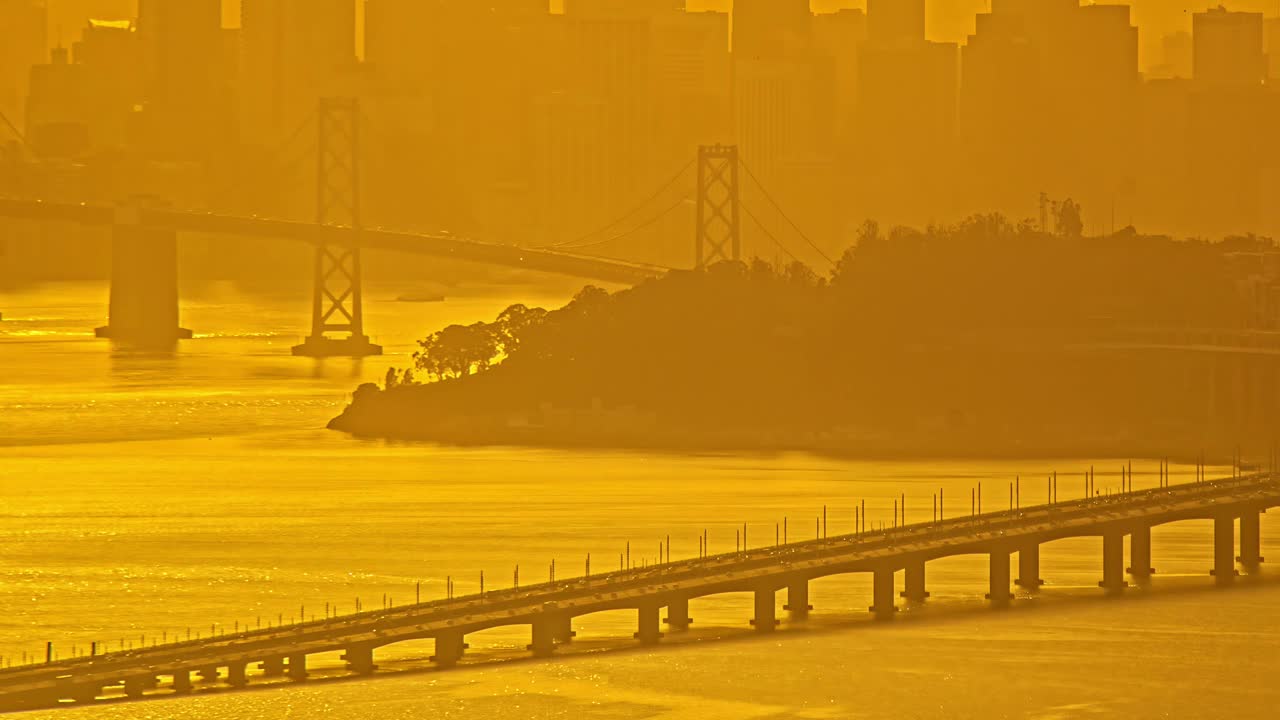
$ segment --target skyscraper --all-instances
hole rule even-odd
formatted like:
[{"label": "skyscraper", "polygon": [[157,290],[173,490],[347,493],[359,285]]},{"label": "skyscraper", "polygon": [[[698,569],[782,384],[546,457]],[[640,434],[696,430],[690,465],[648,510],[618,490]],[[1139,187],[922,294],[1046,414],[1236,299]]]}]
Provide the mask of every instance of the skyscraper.
[{"label": "skyscraper", "polygon": [[810,37],[812,17],[808,0],[735,0],[733,12],[733,36],[732,41],[734,57],[738,60],[755,60],[785,57],[807,48]]},{"label": "skyscraper", "polygon": [[[31,67],[46,60],[47,8],[44,0],[0,0],[0,24],[4,37],[0,45],[0,111],[21,129],[25,113],[24,109]],[[9,128],[0,122],[0,144],[17,139],[12,137]]]},{"label": "skyscraper", "polygon": [[131,121],[134,109],[144,99],[144,87],[141,81],[141,57],[137,34],[132,22],[125,20],[110,21],[90,20],[84,28],[81,38],[72,45],[74,62],[84,70],[87,84],[88,121],[90,125],[92,143],[97,148],[118,148],[126,146],[131,140]]},{"label": "skyscraper", "polygon": [[205,156],[215,152],[230,130],[232,118],[228,116],[231,80],[224,59],[220,0],[138,0],[138,37],[140,42],[147,108],[147,133],[154,150],[162,154],[187,157]]},{"label": "skyscraper", "polygon": [[352,72],[356,61],[355,6],[353,0],[241,0],[241,93],[242,123],[248,140],[258,143],[278,142],[316,109],[319,97],[338,93]]},{"label": "skyscraper", "polygon": [[1138,35],[1126,6],[1080,6],[1077,0],[995,0],[992,12],[977,16],[976,31],[962,51],[962,79],[960,95],[960,126],[971,195],[964,202],[971,207],[993,207],[1014,217],[1028,217],[1034,210],[1036,192],[1045,191],[1056,197],[1073,197],[1097,218],[1107,217],[1113,204],[1124,214],[1123,197],[1132,183],[1132,155],[1135,142],[1134,107],[1140,80],[1137,57]]},{"label": "skyscraper", "polygon": [[1260,85],[1266,78],[1267,70],[1264,50],[1263,13],[1231,12],[1220,6],[1193,16],[1194,67],[1193,76],[1199,83],[1209,85]]}]

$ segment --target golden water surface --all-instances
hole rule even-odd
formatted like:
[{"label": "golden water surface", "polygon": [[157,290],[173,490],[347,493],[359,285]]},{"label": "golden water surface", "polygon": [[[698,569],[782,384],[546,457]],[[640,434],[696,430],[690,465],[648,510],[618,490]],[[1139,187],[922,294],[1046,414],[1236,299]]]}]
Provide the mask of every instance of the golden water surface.
[{"label": "golden water surface", "polygon": [[[15,665],[53,642],[60,657],[85,652],[91,641],[115,648],[336,612],[441,597],[450,578],[459,593],[509,586],[518,564],[522,583],[545,581],[554,559],[559,578],[582,573],[589,553],[594,571],[616,567],[629,542],[633,561],[653,560],[669,534],[674,558],[693,556],[705,530],[712,552],[732,550],[743,522],[752,546],[771,543],[784,519],[789,540],[810,538],[825,505],[829,534],[852,530],[854,505],[865,499],[872,522],[891,522],[894,499],[906,493],[908,521],[929,520],[934,492],[945,490],[948,516],[970,512],[970,491],[982,482],[985,509],[1006,508],[1009,483],[1021,477],[1023,505],[1043,501],[1045,476],[1057,469],[1062,500],[1079,495],[1083,469],[1096,465],[1100,490],[1117,486],[1122,459],[855,461],[796,455],[678,455],[501,448],[466,449],[357,440],[321,429],[358,382],[378,380],[389,364],[404,365],[414,338],[447,323],[489,319],[511,301],[559,303],[573,292],[481,287],[440,304],[394,303],[402,288],[374,288],[367,322],[391,355],[356,365],[344,360],[319,365],[287,356],[306,318],[305,298],[249,298],[215,287],[184,301],[184,321],[199,334],[171,355],[116,353],[89,333],[105,312],[105,287],[66,284],[0,294],[0,660]],[[1265,577],[1224,592],[1211,587],[1211,527],[1194,522],[1159,528],[1153,533],[1156,584],[1115,601],[1100,597],[1101,542],[1086,538],[1047,544],[1041,557],[1045,591],[1000,614],[985,609],[986,558],[952,558],[929,564],[929,603],[903,611],[889,627],[868,622],[869,578],[839,577],[813,583],[813,620],[765,639],[750,634],[751,598],[732,594],[693,601],[694,631],[662,648],[632,649],[633,613],[581,617],[573,647],[551,661],[525,659],[526,629],[506,628],[473,635],[467,665],[446,674],[429,669],[430,642],[379,650],[384,677],[350,682],[336,657],[317,657],[315,682],[231,693],[212,688],[192,698],[36,713],[32,717],[157,718],[632,718],[1085,717],[1273,717],[1280,695],[1273,679],[1280,666],[1280,585]],[[1154,485],[1157,462],[1135,458],[1136,487]],[[1264,516],[1264,551],[1280,537],[1280,524]],[[1174,466],[1174,482],[1190,480],[1190,469]]]}]

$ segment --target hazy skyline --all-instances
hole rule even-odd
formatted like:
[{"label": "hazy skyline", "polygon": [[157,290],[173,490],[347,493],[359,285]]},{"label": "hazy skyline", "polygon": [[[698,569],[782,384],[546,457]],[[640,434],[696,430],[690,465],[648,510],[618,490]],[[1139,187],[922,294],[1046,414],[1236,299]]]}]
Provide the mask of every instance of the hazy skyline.
[{"label": "hazy skyline", "polygon": [[[1134,9],[1134,20],[1141,32],[1141,65],[1144,70],[1162,62],[1161,38],[1171,33],[1191,31],[1190,14],[1222,4],[1232,10],[1266,13],[1270,17],[1280,16],[1280,3],[1275,0],[1234,0],[1227,2],[1184,0],[1134,0],[1100,3],[1128,5]],[[59,40],[68,45],[76,38],[85,18],[102,15],[118,18],[131,18],[135,15],[136,0],[47,0],[51,11],[50,42],[55,44]],[[992,0],[930,0],[927,5],[927,34],[930,40],[941,42],[963,42],[974,30],[974,19],[977,13],[988,11]],[[866,9],[866,0],[812,0],[811,6],[815,12],[830,12],[843,8]],[[688,0],[687,9],[731,12],[732,0]],[[223,0],[224,26],[238,28],[240,0]],[[550,0],[555,10],[562,0]]]}]

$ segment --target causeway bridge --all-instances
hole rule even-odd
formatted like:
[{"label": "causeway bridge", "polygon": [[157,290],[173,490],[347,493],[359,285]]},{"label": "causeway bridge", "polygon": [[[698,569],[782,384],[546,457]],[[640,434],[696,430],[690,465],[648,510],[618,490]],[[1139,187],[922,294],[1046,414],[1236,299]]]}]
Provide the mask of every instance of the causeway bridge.
[{"label": "causeway bridge", "polygon": [[[715,594],[747,592],[754,595],[754,617],[744,619],[759,633],[773,632],[780,622],[776,614],[777,592],[785,590],[789,621],[804,621],[812,610],[808,589],[811,580],[837,574],[866,573],[873,577],[869,611],[877,620],[890,622],[897,611],[898,577],[903,579],[901,596],[914,603],[927,598],[927,562],[960,554],[989,557],[987,601],[996,609],[1012,604],[1014,584],[1034,593],[1041,584],[1040,546],[1060,539],[1085,536],[1102,537],[1099,592],[1121,595],[1131,582],[1145,584],[1152,577],[1151,528],[1192,519],[1214,521],[1212,575],[1218,585],[1231,585],[1239,572],[1257,573],[1261,564],[1260,515],[1280,503],[1280,480],[1272,472],[1235,473],[1230,477],[1172,486],[1163,477],[1158,488],[1099,496],[1056,503],[1056,488],[1051,484],[1049,504],[944,520],[940,507],[930,522],[895,527],[751,549],[405,606],[196,640],[25,665],[0,671],[0,712],[98,702],[103,696],[134,698],[192,693],[200,682],[239,687],[270,677],[305,681],[308,655],[339,651],[352,674],[375,674],[377,648],[409,640],[434,639],[436,665],[449,669],[465,657],[467,634],[502,626],[528,626],[531,654],[547,658],[572,639],[574,618],[604,611],[635,610],[637,643],[659,644],[665,632],[677,633],[690,628],[689,600]],[[1010,571],[1016,554],[1017,577]]]}]

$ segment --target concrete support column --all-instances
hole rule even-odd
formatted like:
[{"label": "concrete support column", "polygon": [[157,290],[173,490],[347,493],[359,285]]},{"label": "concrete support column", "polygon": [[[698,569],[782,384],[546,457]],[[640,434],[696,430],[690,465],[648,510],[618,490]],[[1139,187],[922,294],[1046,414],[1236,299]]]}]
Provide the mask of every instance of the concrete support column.
[{"label": "concrete support column", "polygon": [[285,662],[283,657],[277,657],[273,658],[267,658],[258,665],[263,672],[264,676],[269,678],[276,677],[282,677],[285,673]]},{"label": "concrete support column", "polygon": [[1022,546],[1018,551],[1018,561],[1019,573],[1015,584],[1019,587],[1034,591],[1043,585],[1044,581],[1040,577],[1040,548],[1038,542]]},{"label": "concrete support column", "polygon": [[219,670],[216,666],[211,668],[205,668],[198,671],[197,674],[202,681],[218,681],[220,674]]},{"label": "concrete support column", "polygon": [[306,654],[295,654],[288,656],[287,671],[288,676],[294,680],[303,680],[308,676],[307,667]]},{"label": "concrete support column", "polygon": [[64,696],[75,702],[86,704],[94,703],[102,693],[103,687],[96,685],[76,685]]},{"label": "concrete support column", "polygon": [[809,602],[809,589],[808,580],[802,578],[789,581],[787,588],[787,601],[783,608],[789,613],[790,622],[801,622],[808,619],[812,606]]},{"label": "concrete support column", "polygon": [[754,616],[751,623],[757,632],[773,632],[779,623],[776,617],[776,589],[772,587],[761,587],[754,590]]},{"label": "concrete support column", "polygon": [[1260,537],[1260,513],[1255,510],[1247,510],[1241,515],[1239,529],[1240,553],[1237,559],[1250,575],[1257,574],[1264,559],[1261,554]]},{"label": "concrete support column", "polygon": [[190,331],[179,327],[178,311],[177,256],[177,233],[171,229],[142,226],[138,220],[136,208],[124,208],[112,231],[112,263],[108,326],[96,329],[97,336],[143,345],[170,345],[180,339],[189,339],[192,335]]},{"label": "concrete support column", "polygon": [[657,604],[646,604],[638,608],[638,630],[633,636],[643,644],[649,645],[657,644],[663,636],[661,632],[660,614],[661,606]]},{"label": "concrete support column", "polygon": [[1235,518],[1231,515],[1220,515],[1214,518],[1214,567],[1211,573],[1219,585],[1231,584],[1236,577],[1234,540]]},{"label": "concrete support column", "polygon": [[143,697],[145,691],[149,686],[146,678],[128,678],[123,683],[124,694],[131,699],[137,699]]},{"label": "concrete support column", "polygon": [[997,549],[990,552],[989,573],[989,591],[986,596],[993,607],[998,608],[1008,607],[1014,597],[1010,590],[1010,551],[1006,549]]},{"label": "concrete support column", "polygon": [[692,623],[689,613],[689,598],[682,596],[671,599],[668,604],[667,616],[665,622],[670,630],[680,632],[687,631]]},{"label": "concrete support column", "polygon": [[894,571],[891,567],[874,570],[873,577],[873,604],[869,609],[875,616],[876,620],[884,621],[892,619],[897,610],[894,603]]},{"label": "concrete support column", "polygon": [[925,601],[929,596],[926,587],[926,576],[925,561],[921,560],[907,565],[905,569],[904,590],[900,596],[911,602],[919,603]]},{"label": "concrete support column", "polygon": [[189,670],[177,670],[172,673],[172,689],[175,693],[179,693],[183,694],[192,692],[193,686]]},{"label": "concrete support column", "polygon": [[227,675],[226,680],[227,684],[233,687],[243,687],[248,684],[246,674],[247,663],[232,663],[227,666]]},{"label": "concrete support column", "polygon": [[1128,584],[1124,578],[1124,533],[1119,531],[1107,531],[1103,537],[1103,580],[1098,584],[1110,594],[1122,593]]},{"label": "concrete support column", "polygon": [[357,644],[347,648],[341,659],[346,662],[348,670],[360,674],[372,674],[378,668],[374,662],[374,646],[370,644]]},{"label": "concrete support column", "polygon": [[429,659],[439,667],[446,668],[455,666],[461,659],[465,651],[469,646],[465,641],[464,635],[460,632],[448,632],[435,636],[435,654]]},{"label": "concrete support column", "polygon": [[1144,585],[1150,583],[1151,576],[1155,571],[1151,564],[1151,528],[1145,525],[1133,529],[1130,536],[1131,561],[1128,570],[1129,575],[1134,579],[1137,584]]},{"label": "concrete support column", "polygon": [[554,618],[544,617],[534,620],[531,626],[531,643],[526,647],[537,657],[550,657],[555,651],[555,629]]},{"label": "concrete support column", "polygon": [[558,644],[567,644],[571,643],[576,634],[572,629],[572,619],[568,614],[555,616],[551,621],[553,631],[553,639]]}]

